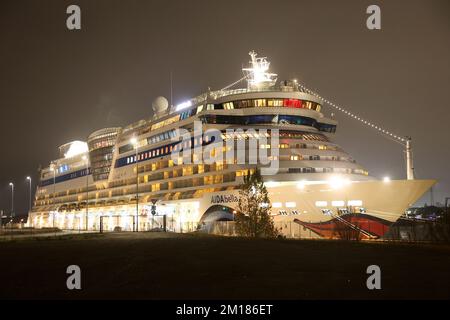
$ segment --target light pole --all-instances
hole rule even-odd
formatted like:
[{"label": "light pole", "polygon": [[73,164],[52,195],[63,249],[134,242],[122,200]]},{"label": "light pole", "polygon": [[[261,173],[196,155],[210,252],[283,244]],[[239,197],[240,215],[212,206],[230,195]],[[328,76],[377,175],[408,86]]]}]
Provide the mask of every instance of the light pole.
[{"label": "light pole", "polygon": [[14,183],[10,182],[9,185],[11,188],[11,218],[13,218],[14,214]]},{"label": "light pole", "polygon": [[86,232],[88,229],[88,208],[89,192],[88,194],[89,182],[88,178],[89,176],[89,160],[87,156],[83,156],[82,159],[85,161],[86,165],[86,211],[85,226]]},{"label": "light pole", "polygon": [[32,226],[31,209],[32,211],[32,203],[31,196],[32,198],[31,192],[32,194],[32,189],[31,184],[32,186],[32,181],[30,176],[27,176],[26,179],[28,181],[29,185],[29,209],[28,216],[30,220],[30,224],[28,225]]},{"label": "light pole", "polygon": [[[56,170],[55,165],[53,162],[50,167],[50,169],[53,173],[53,205],[57,204],[56,203],[55,196],[56,198],[56,191],[55,187],[56,177]],[[53,216],[52,220],[53,228],[55,228],[55,213],[53,209]]]},{"label": "light pole", "polygon": [[135,222],[136,226],[135,227],[135,231],[138,232],[139,228],[139,222],[138,218],[139,214],[139,185],[138,158],[138,142],[136,137],[132,137],[130,141],[133,145],[135,149],[136,172],[136,217]]}]

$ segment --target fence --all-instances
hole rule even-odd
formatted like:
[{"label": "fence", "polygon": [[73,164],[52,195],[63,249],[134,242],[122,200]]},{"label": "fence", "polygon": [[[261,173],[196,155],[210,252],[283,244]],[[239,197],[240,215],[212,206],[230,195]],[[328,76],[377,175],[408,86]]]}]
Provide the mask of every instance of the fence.
[{"label": "fence", "polygon": [[136,220],[136,216],[132,215],[114,215],[110,216],[106,215],[101,217],[98,226],[94,226],[93,230],[102,232],[115,231],[136,231],[136,226],[138,227],[138,231],[142,232],[151,231],[163,231],[181,233],[186,233],[199,231],[201,225],[197,222],[176,221],[173,217],[164,215],[146,216],[140,216]]},{"label": "fence", "polygon": [[[441,223],[425,221],[408,221],[400,220],[387,229],[388,231],[378,240],[389,241],[428,242],[443,242],[450,240],[450,228],[446,225]],[[319,235],[310,229],[295,222],[275,222],[273,226],[278,230],[282,236],[288,239],[316,239],[343,238],[349,240],[354,240],[362,237],[353,231],[347,234],[339,230],[333,233],[331,237]],[[226,236],[237,236],[235,225],[235,221],[218,221],[199,226],[193,223],[191,228],[186,228],[185,232],[197,231],[205,233]]]},{"label": "fence", "polygon": [[[135,231],[136,226],[138,225],[138,231],[163,231],[179,233],[201,232],[202,233],[226,236],[237,236],[235,221],[218,221],[206,223],[183,221],[180,222],[169,216],[140,216],[139,219],[131,215],[121,215],[113,216],[106,215],[90,223],[89,232]],[[447,224],[429,221],[405,219],[401,219],[389,227],[386,227],[387,231],[379,240],[389,241],[428,242],[446,242],[450,241],[450,226]],[[327,230],[328,233],[320,234],[309,228],[293,221],[288,221],[284,222],[275,222],[274,226],[284,238],[291,239],[341,239],[354,240],[364,238],[361,233],[346,229],[343,225]],[[16,228],[9,229],[4,227],[0,231],[0,236],[21,236],[37,234],[53,233],[58,236],[58,228],[53,228],[35,229],[31,228],[15,229]],[[59,228],[71,233],[80,232],[85,232],[82,222],[73,224],[74,228]],[[363,229],[373,231],[373,226],[367,225]]]},{"label": "fence", "polygon": [[448,242],[450,239],[450,230],[449,225],[442,223],[431,221],[428,221],[400,220],[391,226],[388,231],[383,237],[383,240],[397,240],[413,242],[420,242],[424,241],[431,242]]}]

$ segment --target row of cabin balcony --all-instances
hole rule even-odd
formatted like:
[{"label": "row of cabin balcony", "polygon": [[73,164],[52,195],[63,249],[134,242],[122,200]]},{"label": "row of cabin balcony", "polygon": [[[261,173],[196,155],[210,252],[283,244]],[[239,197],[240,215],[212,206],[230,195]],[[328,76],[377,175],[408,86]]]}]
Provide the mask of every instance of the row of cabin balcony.
[{"label": "row of cabin balcony", "polygon": [[[228,169],[228,164],[220,163],[207,164],[189,165],[178,165],[174,166],[172,159],[159,161],[149,164],[139,166],[139,175],[148,172],[154,172],[152,174],[141,177],[139,183],[146,183],[150,181],[165,179],[170,179],[180,177],[200,174],[210,172],[219,171]],[[290,154],[288,155],[280,155],[278,159],[280,161],[298,161],[302,160],[319,161],[338,161],[356,163],[356,161],[349,157],[336,156],[330,155],[324,156],[314,155]],[[116,188],[128,185],[132,185],[136,183],[135,177],[124,180],[116,181],[109,183],[108,189],[112,188]],[[86,188],[78,188],[56,193],[56,197],[60,197],[74,195],[81,193],[86,193]],[[37,195],[36,200],[42,200],[51,198],[54,193],[50,193],[43,195]],[[90,185],[88,192],[91,193],[99,190],[95,185]],[[172,168],[172,170],[164,170],[167,168]],[[136,168],[134,168],[132,172],[136,172]],[[155,173],[154,171],[163,170]],[[100,184],[100,189],[103,189]],[[235,164],[237,164],[235,159]]]},{"label": "row of cabin balcony", "polygon": [[[212,164],[201,164],[188,166],[184,165],[178,165],[173,167],[172,171],[167,170],[140,177],[139,183],[144,183],[161,179],[178,178],[176,177],[190,176],[196,174],[200,174],[225,170],[228,168],[227,164],[217,163]],[[109,184],[109,189],[119,188],[124,186],[136,184],[136,177],[132,177],[125,180],[114,181]],[[140,174],[148,172],[152,172],[168,168],[167,165],[159,165],[151,164],[153,165],[139,166],[139,172]],[[56,193],[56,197],[63,197],[71,195],[82,194],[86,193],[86,187],[83,188],[73,189]],[[38,195],[36,198],[37,201],[48,200],[54,197],[54,193],[48,193],[44,195]],[[88,193],[94,193],[104,189],[103,185],[90,185]],[[133,171],[136,172],[135,168]],[[167,161],[164,162],[167,164]]]},{"label": "row of cabin balcony", "polygon": [[[235,172],[225,174],[186,179],[176,181],[162,182],[154,184],[140,185],[138,193],[144,195],[147,193],[151,193],[161,191],[168,191],[187,188],[197,187],[218,185],[230,183],[234,183],[236,180],[236,176]],[[89,194],[88,201],[93,200],[100,200],[123,196],[134,196],[136,193],[136,185],[134,187],[111,191],[102,192],[98,192],[93,195]],[[76,197],[63,197],[55,199],[52,198],[45,201],[36,201],[34,206],[41,206],[63,204],[75,202],[77,203],[86,202],[86,195],[80,195]],[[88,205],[92,205],[90,201]],[[96,204],[93,201],[92,204]]]}]

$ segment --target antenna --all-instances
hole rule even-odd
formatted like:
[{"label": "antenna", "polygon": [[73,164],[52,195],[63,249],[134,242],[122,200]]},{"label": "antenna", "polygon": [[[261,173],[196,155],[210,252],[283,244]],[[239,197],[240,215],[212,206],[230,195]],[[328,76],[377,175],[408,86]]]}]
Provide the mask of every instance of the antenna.
[{"label": "antenna", "polygon": [[245,75],[245,76],[238,80],[234,82],[219,90],[219,91],[223,91],[228,89],[232,87],[245,79],[249,78],[248,77],[248,75]]},{"label": "antenna", "polygon": [[277,74],[269,73],[270,62],[264,57],[257,58],[257,53],[254,51],[250,51],[249,54],[251,58],[250,63],[250,67],[242,69],[247,76],[248,85],[248,89],[259,89],[274,86],[277,80]]}]

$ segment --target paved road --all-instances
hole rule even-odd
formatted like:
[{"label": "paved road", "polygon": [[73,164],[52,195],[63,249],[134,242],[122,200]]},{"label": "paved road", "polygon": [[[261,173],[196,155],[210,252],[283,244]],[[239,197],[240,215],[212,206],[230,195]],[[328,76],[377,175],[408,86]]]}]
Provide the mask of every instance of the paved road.
[{"label": "paved road", "polygon": [[80,234],[99,233],[97,232],[88,231],[68,230],[63,230],[65,231],[51,232],[40,232],[24,234],[1,234],[0,232],[0,240],[22,239],[26,239],[29,238],[29,239],[41,237],[57,237],[64,236],[72,234]]}]

